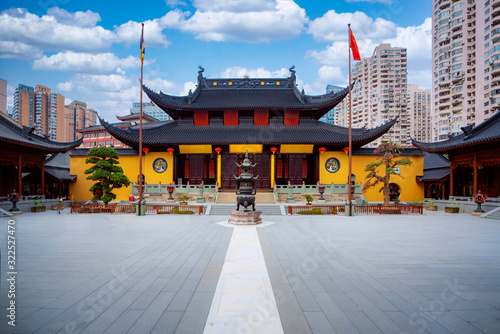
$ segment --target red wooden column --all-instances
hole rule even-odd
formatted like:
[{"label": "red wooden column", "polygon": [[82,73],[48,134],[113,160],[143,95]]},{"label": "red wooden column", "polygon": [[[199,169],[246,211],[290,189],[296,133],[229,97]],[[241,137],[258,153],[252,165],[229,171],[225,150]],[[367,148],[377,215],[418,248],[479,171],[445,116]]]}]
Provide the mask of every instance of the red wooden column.
[{"label": "red wooden column", "polygon": [[20,151],[18,154],[18,191],[17,189],[18,194],[22,194],[22,154]]},{"label": "red wooden column", "polygon": [[454,169],[454,165],[453,161],[450,161],[450,196],[454,196],[454,175],[453,173]]},{"label": "red wooden column", "polygon": [[44,162],[45,157],[46,156],[42,155],[41,170],[41,189],[42,187],[41,195],[45,195],[45,177],[44,168],[45,160]]},{"label": "red wooden column", "polygon": [[474,153],[473,168],[473,195],[477,194],[478,190],[478,174],[477,157],[476,153]]}]

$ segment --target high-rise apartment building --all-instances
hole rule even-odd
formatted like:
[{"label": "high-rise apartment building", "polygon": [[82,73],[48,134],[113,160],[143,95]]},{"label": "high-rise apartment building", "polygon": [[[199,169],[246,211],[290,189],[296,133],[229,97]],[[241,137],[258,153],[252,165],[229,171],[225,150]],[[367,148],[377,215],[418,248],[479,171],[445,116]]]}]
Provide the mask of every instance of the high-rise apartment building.
[{"label": "high-rise apartment building", "polygon": [[448,139],[449,135],[462,133],[461,128],[470,124],[476,125],[487,119],[500,109],[500,0],[433,0],[433,70],[434,74],[432,98],[433,116],[433,141]]},{"label": "high-rise apartment building", "polygon": [[407,103],[408,109],[409,133],[413,139],[420,141],[427,142],[433,141],[432,134],[431,98],[431,90],[419,89],[419,86],[415,84],[408,84],[408,99]]},{"label": "high-rise apartment building", "polygon": [[13,119],[23,126],[34,127],[34,121],[35,117],[34,112],[34,88],[32,87],[20,84],[16,90],[14,94],[14,98]]},{"label": "high-rise apartment building", "polygon": [[[375,48],[373,55],[369,58],[363,58],[352,70],[352,79],[355,83],[352,92],[352,127],[359,128],[363,127],[370,128],[378,126],[398,116],[399,120],[387,133],[367,146],[376,147],[383,141],[392,141],[408,147],[410,143],[409,130],[409,118],[407,104],[408,93],[407,88],[407,49],[400,47],[393,47],[389,44],[381,44]],[[335,116],[335,124],[342,126],[348,126],[348,96],[338,107],[339,111]]]},{"label": "high-rise apartment building", "polygon": [[64,96],[57,93],[52,93],[50,89],[44,86],[38,85],[35,88],[20,84],[15,92],[14,97],[13,119],[23,126],[35,127],[35,133],[39,135],[49,136],[51,140],[58,141],[62,141],[64,133],[63,123],[64,113]]},{"label": "high-rise apartment building", "polygon": [[65,133],[65,141],[71,141],[76,140],[82,137],[81,133],[76,132],[76,130],[84,129],[84,128],[96,125],[97,123],[97,112],[92,109],[87,107],[86,103],[81,101],[75,100],[70,104],[65,107],[64,125]]},{"label": "high-rise apartment building", "polygon": [[[337,111],[338,106],[334,108],[327,113],[318,120],[331,124],[335,124],[335,115]],[[327,85],[326,90],[327,95],[329,93],[334,94],[339,92],[343,90],[345,88],[333,85]]]},{"label": "high-rise apartment building", "polygon": [[[148,115],[160,121],[164,121],[171,120],[171,117],[165,112],[160,108],[153,103],[151,102],[143,102],[142,107],[143,105],[143,113]],[[140,112],[140,103],[136,102],[134,102],[130,111],[131,114],[139,114]]]},{"label": "high-rise apartment building", "polygon": [[0,78],[0,112],[7,114],[7,82],[4,80]]}]

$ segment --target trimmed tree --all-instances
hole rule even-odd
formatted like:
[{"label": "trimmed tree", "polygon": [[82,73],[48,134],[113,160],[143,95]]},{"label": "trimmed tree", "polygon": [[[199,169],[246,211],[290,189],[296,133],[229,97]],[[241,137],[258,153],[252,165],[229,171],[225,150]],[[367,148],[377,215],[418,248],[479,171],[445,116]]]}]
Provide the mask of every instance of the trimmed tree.
[{"label": "trimmed tree", "polygon": [[[389,187],[391,175],[396,175],[402,178],[405,178],[397,173],[395,167],[402,166],[411,165],[412,161],[407,158],[399,158],[400,149],[401,150],[405,148],[392,142],[382,142],[373,152],[380,155],[377,159],[378,161],[370,163],[365,167],[365,171],[370,173],[364,178],[367,180],[363,186],[363,191],[375,186],[380,183],[382,183],[382,187],[380,188],[379,192],[383,191],[384,197],[384,205],[388,205],[390,200],[390,187]],[[377,169],[381,166],[385,167],[385,174],[379,175]]]},{"label": "trimmed tree", "polygon": [[120,188],[124,186],[128,187],[130,182],[127,176],[123,174],[123,170],[119,165],[119,158],[118,154],[113,147],[92,147],[87,154],[90,157],[85,160],[85,164],[94,164],[89,169],[85,170],[84,174],[91,174],[85,179],[97,181],[89,190],[93,193],[100,190],[102,193],[101,200],[106,204],[115,199],[116,199],[116,195],[111,191],[114,189]]}]

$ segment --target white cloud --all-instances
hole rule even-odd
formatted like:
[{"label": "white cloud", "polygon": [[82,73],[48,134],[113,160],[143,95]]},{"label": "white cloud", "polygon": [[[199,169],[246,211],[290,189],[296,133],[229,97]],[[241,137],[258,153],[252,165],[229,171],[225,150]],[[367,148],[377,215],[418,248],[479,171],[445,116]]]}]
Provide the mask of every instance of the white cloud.
[{"label": "white cloud", "polygon": [[60,8],[54,7],[47,10],[47,16],[52,16],[57,22],[62,24],[83,27],[92,27],[96,25],[101,19],[100,15],[89,10],[85,12],[77,11],[79,12],[72,13]]},{"label": "white cloud", "polygon": [[[62,10],[54,10],[50,14],[40,17],[34,14],[29,13],[24,9],[17,8],[7,10],[0,13],[0,40],[5,41],[13,41],[21,43],[44,50],[58,50],[63,49],[77,51],[94,51],[109,48],[115,37],[114,33],[99,26],[87,26],[96,22],[97,18],[95,14],[89,11],[78,15],[68,13]],[[65,22],[72,21],[67,18],[75,15],[75,20],[70,24],[62,23],[58,21],[60,19]],[[6,51],[2,49],[2,54]],[[75,25],[80,23],[82,26]]]},{"label": "white cloud", "polygon": [[290,74],[289,70],[285,68],[282,68],[278,70],[272,71],[267,70],[262,67],[254,69],[249,69],[242,67],[238,66],[234,66],[228,68],[220,73],[220,78],[243,78],[248,75],[251,78],[279,78],[288,77]]},{"label": "white cloud", "polygon": [[357,41],[364,39],[377,39],[377,40],[394,37],[396,36],[396,23],[380,18],[374,19],[362,12],[348,13],[338,13],[334,10],[330,10],[322,16],[310,22],[308,29],[308,33],[312,34],[314,39],[321,42],[326,41],[347,41],[349,36],[348,31],[348,24],[351,23],[351,29]]},{"label": "white cloud", "polygon": [[343,76],[341,68],[337,66],[322,66],[318,71],[318,77],[317,81],[311,84],[304,84],[303,87],[306,94],[311,95],[319,95],[326,94],[326,85],[331,84],[342,86],[347,86],[347,78]]},{"label": "white cloud", "polygon": [[[305,10],[298,6],[294,1],[288,0],[278,0],[274,1],[257,1],[249,2],[248,6],[254,7],[254,11],[240,12],[223,10],[233,6],[230,1],[218,2],[211,5],[208,1],[200,1],[202,7],[196,11],[194,15],[179,23],[178,28],[183,31],[195,34],[198,39],[209,41],[243,41],[255,43],[264,42],[269,42],[276,39],[290,39],[300,34],[304,26],[308,21]],[[207,8],[206,12],[203,8]]]},{"label": "white cloud", "polygon": [[[170,43],[162,32],[164,29],[179,26],[186,15],[189,15],[189,12],[183,12],[179,10],[174,10],[169,12],[161,18],[144,21],[144,32],[146,48],[150,46],[157,47],[166,48]],[[140,40],[141,27],[141,23],[133,21],[128,22],[115,27],[116,39],[117,42],[124,42],[128,44],[138,44]]]},{"label": "white cloud", "polygon": [[180,96],[184,96],[188,95],[190,90],[193,91],[196,89],[197,84],[191,81],[187,82],[185,82],[182,89],[179,94]]},{"label": "white cloud", "polygon": [[[37,59],[33,62],[33,68],[39,70],[61,71],[72,72],[97,73],[104,74],[116,72],[121,72],[125,69],[128,69],[140,67],[140,59],[137,57],[129,56],[126,58],[117,58],[114,54],[110,53],[90,54],[92,53],[78,53],[70,51],[66,51],[55,54],[49,57],[45,56],[41,58]],[[146,65],[156,60],[152,59],[145,62]]]},{"label": "white cloud", "polygon": [[187,4],[186,2],[179,0],[166,0],[165,2],[167,6],[171,7],[182,6],[186,6]]},{"label": "white cloud", "polygon": [[13,59],[28,60],[40,57],[43,53],[38,49],[30,45],[21,42],[13,41],[0,41],[0,58],[7,59]]},{"label": "white cloud", "polygon": [[117,74],[105,75],[83,74],[76,74],[70,78],[70,81],[57,84],[57,89],[63,92],[67,92],[74,91],[82,93],[116,92],[121,91],[129,87],[133,83],[130,79],[122,75]]}]

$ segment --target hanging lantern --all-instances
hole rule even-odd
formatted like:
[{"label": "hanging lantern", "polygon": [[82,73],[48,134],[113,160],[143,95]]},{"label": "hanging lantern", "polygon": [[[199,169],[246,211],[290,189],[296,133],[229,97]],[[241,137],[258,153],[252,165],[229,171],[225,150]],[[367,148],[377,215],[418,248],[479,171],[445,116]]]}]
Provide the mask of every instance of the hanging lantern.
[{"label": "hanging lantern", "polygon": [[274,154],[279,150],[275,147],[273,147],[269,150],[273,153],[271,154]]},{"label": "hanging lantern", "polygon": [[168,154],[169,152],[171,155],[174,151],[174,149],[170,147],[167,149]]},{"label": "hanging lantern", "polygon": [[343,150],[346,154],[349,152],[349,147],[344,147]]},{"label": "hanging lantern", "polygon": [[144,153],[148,153],[149,152],[149,148],[144,148],[142,149]]},{"label": "hanging lantern", "polygon": [[219,154],[220,154],[220,153],[222,150],[222,148],[218,147],[216,147],[215,150],[216,153]]},{"label": "hanging lantern", "polygon": [[321,153],[319,154],[323,154],[326,150],[326,148],[325,147],[321,147],[317,150]]}]

